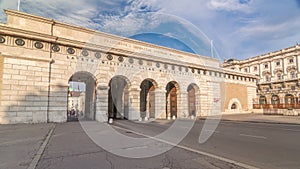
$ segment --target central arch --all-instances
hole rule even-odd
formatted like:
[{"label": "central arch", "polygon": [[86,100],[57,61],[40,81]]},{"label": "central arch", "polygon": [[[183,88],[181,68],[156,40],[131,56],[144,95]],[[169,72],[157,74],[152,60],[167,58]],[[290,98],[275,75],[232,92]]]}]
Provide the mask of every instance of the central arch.
[{"label": "central arch", "polygon": [[116,76],[112,78],[109,83],[108,102],[108,116],[109,118],[120,119],[128,119],[129,113],[129,95],[128,91],[129,87],[129,81],[126,77],[122,76]]},{"label": "central arch", "polygon": [[71,121],[78,120],[78,118],[84,119],[87,120],[93,120],[95,119],[95,115],[96,89],[95,90],[96,83],[96,79],[92,74],[88,72],[83,71],[81,72],[77,72],[72,75],[69,80],[68,100],[67,121]]},{"label": "central arch", "polygon": [[173,81],[171,82],[169,82],[166,86],[166,115],[167,119],[173,118],[177,118],[178,100],[178,96],[179,86],[177,82]]},{"label": "central arch", "polygon": [[157,83],[152,79],[146,79],[141,83],[140,88],[141,88],[140,95],[140,115],[142,119],[146,120],[150,118],[151,119],[155,119],[155,90],[157,87]]}]

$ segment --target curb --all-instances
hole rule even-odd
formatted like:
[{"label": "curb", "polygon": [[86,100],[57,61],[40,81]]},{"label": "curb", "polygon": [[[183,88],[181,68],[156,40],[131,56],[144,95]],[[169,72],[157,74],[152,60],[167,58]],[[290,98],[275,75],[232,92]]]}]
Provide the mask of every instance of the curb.
[{"label": "curb", "polygon": [[43,142],[38,151],[35,155],[32,161],[27,169],[35,169],[45,149],[56,126],[56,125],[55,123],[49,131],[46,138]]},{"label": "curb", "polygon": [[[294,125],[299,126],[300,124],[299,122],[299,124],[297,123],[279,122],[265,121],[246,120],[235,120],[225,119],[221,119],[221,121],[237,122],[252,123],[257,123],[272,124],[279,124],[290,125]],[[206,118],[200,118],[197,120],[206,120]]]}]

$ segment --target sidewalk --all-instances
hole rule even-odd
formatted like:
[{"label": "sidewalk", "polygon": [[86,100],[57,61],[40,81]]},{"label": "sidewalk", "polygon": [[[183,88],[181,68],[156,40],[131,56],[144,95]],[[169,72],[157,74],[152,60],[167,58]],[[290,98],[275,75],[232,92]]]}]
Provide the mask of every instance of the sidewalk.
[{"label": "sidewalk", "polygon": [[30,165],[35,155],[38,151],[40,147],[53,125],[54,124],[19,124],[15,125],[0,125],[0,169],[27,169]]},{"label": "sidewalk", "polygon": [[[300,116],[288,116],[272,115],[268,115],[249,113],[251,114],[238,114],[226,115],[222,115],[221,119],[224,121],[229,121],[246,122],[263,123],[282,124],[293,124],[300,125]],[[211,117],[209,118],[213,118],[215,117]],[[202,118],[200,119],[204,119],[206,118]]]}]

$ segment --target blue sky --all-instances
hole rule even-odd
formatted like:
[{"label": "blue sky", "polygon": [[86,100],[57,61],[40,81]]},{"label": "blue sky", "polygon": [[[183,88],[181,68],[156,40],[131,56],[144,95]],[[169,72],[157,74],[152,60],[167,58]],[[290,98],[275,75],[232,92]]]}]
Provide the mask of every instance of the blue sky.
[{"label": "blue sky", "polygon": [[[51,18],[61,21],[105,32],[127,37],[138,37],[143,40],[147,40],[151,42],[183,50],[187,47],[196,53],[202,55],[210,56],[210,43],[212,39],[215,47],[213,57],[219,57],[221,60],[230,58],[243,59],[294,45],[300,41],[300,0],[71,0],[53,0],[49,1],[41,0],[21,0],[21,11],[33,14]],[[17,0],[0,0],[0,9],[17,9]],[[3,12],[0,13],[0,21],[5,23],[5,16]],[[171,39],[166,38],[168,35]],[[148,35],[156,35],[152,37]]]}]

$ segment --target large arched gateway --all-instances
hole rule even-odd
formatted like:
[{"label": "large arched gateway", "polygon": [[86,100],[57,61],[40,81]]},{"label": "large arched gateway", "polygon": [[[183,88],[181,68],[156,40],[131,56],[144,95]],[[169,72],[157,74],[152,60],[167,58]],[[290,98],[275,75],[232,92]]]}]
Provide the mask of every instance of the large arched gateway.
[{"label": "large arched gateway", "polygon": [[110,81],[109,85],[108,102],[108,116],[112,118],[127,119],[128,119],[129,109],[129,98],[128,91],[129,85],[126,78],[122,76],[114,76]]},{"label": "large arched gateway", "polygon": [[[252,100],[256,94],[255,76],[230,70],[220,68],[219,60],[209,57],[184,52],[100,32],[66,24],[49,19],[14,11],[6,10],[8,24],[0,24],[0,100],[1,104],[0,111],[0,124],[13,123],[67,122],[69,110],[78,109],[78,116],[88,120],[107,121],[108,117],[133,120],[144,120],[161,118],[165,119],[180,118],[189,118],[195,116],[204,116],[216,112],[227,112],[225,105],[231,98],[246,99],[241,103],[245,111],[252,111]],[[76,90],[70,91],[74,83],[81,84],[86,87],[77,87],[79,92],[84,92],[83,96],[78,94],[78,103],[70,99],[76,95]],[[236,94],[232,91],[225,95],[222,91],[234,89],[238,91],[243,91],[244,95]]]},{"label": "large arched gateway", "polygon": [[[70,117],[74,117],[74,113],[76,118],[79,118],[87,120],[94,120],[95,118],[95,110],[96,92],[95,88],[97,84],[96,85],[96,80],[94,76],[88,72],[76,72],[76,73],[72,75],[69,81],[69,83],[70,87],[72,82],[76,84],[77,90],[76,88],[72,88],[72,90],[68,90],[68,111],[66,112],[69,118]],[[80,83],[84,83],[84,85],[80,85]],[[67,119],[72,120],[72,118]],[[72,100],[73,102],[70,101]]]}]

